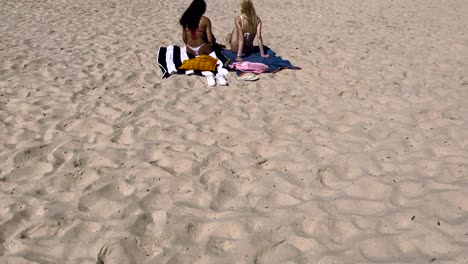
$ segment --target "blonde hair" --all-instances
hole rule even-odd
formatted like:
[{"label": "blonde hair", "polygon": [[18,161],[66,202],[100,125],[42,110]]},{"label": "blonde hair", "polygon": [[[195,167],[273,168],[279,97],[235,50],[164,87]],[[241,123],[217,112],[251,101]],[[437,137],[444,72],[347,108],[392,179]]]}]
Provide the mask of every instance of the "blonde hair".
[{"label": "blonde hair", "polygon": [[253,33],[256,33],[257,25],[258,21],[255,9],[251,0],[242,0],[240,4],[240,8],[241,14],[245,16],[249,23],[248,24],[249,31]]}]

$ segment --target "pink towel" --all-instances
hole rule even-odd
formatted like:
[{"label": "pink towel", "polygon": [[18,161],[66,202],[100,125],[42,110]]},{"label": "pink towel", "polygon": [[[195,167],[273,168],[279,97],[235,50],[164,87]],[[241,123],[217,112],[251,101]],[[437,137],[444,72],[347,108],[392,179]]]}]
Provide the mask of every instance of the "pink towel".
[{"label": "pink towel", "polygon": [[231,65],[230,64],[231,68],[245,72],[251,72],[257,74],[258,74],[270,71],[269,70],[269,68],[266,64],[254,62],[244,61],[240,62],[236,62]]}]

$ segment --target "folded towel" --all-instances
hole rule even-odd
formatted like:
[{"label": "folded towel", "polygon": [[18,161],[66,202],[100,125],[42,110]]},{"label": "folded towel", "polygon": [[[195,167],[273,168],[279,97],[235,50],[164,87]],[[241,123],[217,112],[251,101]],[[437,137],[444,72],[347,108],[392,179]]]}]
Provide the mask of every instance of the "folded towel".
[{"label": "folded towel", "polygon": [[[265,46],[264,49],[266,54],[269,54],[270,56],[266,58],[262,57],[260,53],[259,48],[256,46],[252,52],[244,55],[242,59],[243,61],[254,62],[262,63],[267,65],[270,73],[275,73],[283,69],[301,69],[301,68],[293,65],[287,60],[285,60],[278,56],[276,56],[276,53],[272,50]],[[222,53],[226,58],[235,61],[238,55],[230,50],[223,50]]]},{"label": "folded towel", "polygon": [[157,59],[158,63],[163,75],[162,78],[167,78],[174,74],[184,74],[189,75],[193,74],[206,76],[210,75],[214,75],[218,73],[225,75],[228,73],[227,69],[223,68],[224,64],[227,60],[223,54],[219,51],[212,52],[209,56],[216,58],[218,61],[217,66],[214,72],[198,71],[179,69],[179,68],[183,63],[184,60],[188,60],[190,58],[195,58],[191,55],[188,55],[185,47],[173,46],[169,46],[165,47],[160,47],[158,51]]},{"label": "folded towel", "polygon": [[208,55],[203,54],[194,58],[186,60],[183,61],[183,63],[178,69],[192,70],[211,71],[215,71],[216,67],[218,63],[218,59],[216,59]]},{"label": "folded towel", "polygon": [[243,61],[241,62],[236,62],[229,65],[229,67],[230,67],[239,71],[245,72],[249,72],[257,74],[258,74],[270,71],[269,70],[269,66],[265,64],[256,62]]}]

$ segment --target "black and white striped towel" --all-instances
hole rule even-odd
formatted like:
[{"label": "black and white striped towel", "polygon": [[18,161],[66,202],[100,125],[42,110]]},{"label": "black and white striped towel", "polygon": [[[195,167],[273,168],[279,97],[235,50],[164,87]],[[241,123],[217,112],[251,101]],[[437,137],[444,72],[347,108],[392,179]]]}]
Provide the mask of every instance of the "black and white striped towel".
[{"label": "black and white striped towel", "polygon": [[[224,63],[228,60],[221,54],[221,52],[215,51],[210,54],[209,55],[219,60],[215,72],[196,71],[190,70],[184,70],[178,69],[182,64],[184,60],[188,60],[189,56],[186,51],[186,47],[172,46],[168,46],[166,47],[160,47],[158,53],[158,58],[157,56],[158,63],[163,75],[163,79],[169,77],[174,74],[184,74],[189,75],[194,74],[206,76],[209,75],[213,75],[219,72],[225,75],[228,73],[227,69],[223,68]],[[189,57],[193,59],[193,56]]]}]

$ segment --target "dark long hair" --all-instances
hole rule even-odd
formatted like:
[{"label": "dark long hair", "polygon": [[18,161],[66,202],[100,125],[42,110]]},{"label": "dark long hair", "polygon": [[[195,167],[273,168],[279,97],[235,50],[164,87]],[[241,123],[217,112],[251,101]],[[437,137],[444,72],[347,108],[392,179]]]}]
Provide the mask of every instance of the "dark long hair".
[{"label": "dark long hair", "polygon": [[201,19],[202,15],[205,13],[206,9],[206,4],[204,0],[193,0],[193,1],[184,13],[181,18],[179,22],[182,27],[192,29],[197,29]]}]

